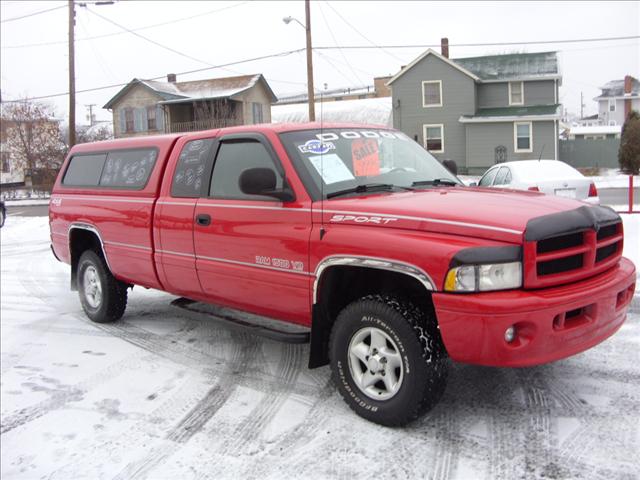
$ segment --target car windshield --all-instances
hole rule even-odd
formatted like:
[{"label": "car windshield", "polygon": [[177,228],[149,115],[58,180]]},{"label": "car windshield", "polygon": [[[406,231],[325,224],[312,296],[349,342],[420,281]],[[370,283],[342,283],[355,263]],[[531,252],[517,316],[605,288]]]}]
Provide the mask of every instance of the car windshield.
[{"label": "car windshield", "polygon": [[280,134],[282,141],[300,176],[314,198],[330,198],[342,195],[356,195],[370,192],[395,191],[442,186],[462,185],[462,183],[421,146],[401,132],[378,129],[337,129],[333,129],[295,131]]}]

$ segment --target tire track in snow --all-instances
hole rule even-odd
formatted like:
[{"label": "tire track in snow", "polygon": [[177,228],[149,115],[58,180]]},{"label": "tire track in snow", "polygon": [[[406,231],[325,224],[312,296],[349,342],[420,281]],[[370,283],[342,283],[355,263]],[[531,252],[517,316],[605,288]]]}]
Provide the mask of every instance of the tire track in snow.
[{"label": "tire track in snow", "polygon": [[435,435],[436,446],[435,463],[428,478],[435,480],[446,480],[455,476],[456,468],[459,454],[459,450],[455,448],[456,444],[457,424],[452,412],[445,410],[435,419],[436,428]]},{"label": "tire track in snow", "polygon": [[547,377],[552,373],[543,367],[536,367],[529,369],[517,369],[517,378],[524,393],[527,418],[524,430],[524,436],[523,440],[526,447],[524,451],[524,476],[530,478],[540,478],[543,474],[545,463],[549,461],[554,450],[552,444],[557,444],[557,437],[551,428],[551,402],[547,392]]},{"label": "tire track in snow", "polygon": [[237,455],[246,449],[248,443],[256,442],[265,428],[277,413],[289,395],[290,387],[295,384],[302,367],[302,346],[287,343],[282,345],[280,359],[273,378],[284,387],[279,391],[268,391],[247,416],[230,435],[231,440],[220,448],[220,454],[224,455],[228,454]]},{"label": "tire track in snow", "polygon": [[164,441],[153,449],[147,456],[126,466],[114,479],[122,480],[147,479],[151,472],[162,465],[166,460],[181,448],[175,445],[184,444],[204,426],[217,412],[233,394],[238,385],[234,380],[234,375],[247,371],[257,355],[259,347],[258,342],[247,334],[232,334],[234,351],[231,359],[226,365],[217,382],[197,404],[167,434]]}]

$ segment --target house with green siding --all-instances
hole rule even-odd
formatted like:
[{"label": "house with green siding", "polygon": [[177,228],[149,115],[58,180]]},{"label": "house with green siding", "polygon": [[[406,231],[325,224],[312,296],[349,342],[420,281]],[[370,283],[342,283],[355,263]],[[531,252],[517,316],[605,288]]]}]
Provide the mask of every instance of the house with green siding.
[{"label": "house with green siding", "polygon": [[561,82],[556,52],[507,54],[455,59],[448,58],[448,41],[443,39],[442,55],[430,49],[399,71],[387,84],[392,90],[393,126],[419,142],[439,160],[451,159],[456,162],[461,173],[479,174],[494,164],[507,161],[543,158],[557,160],[560,110],[558,90]]}]

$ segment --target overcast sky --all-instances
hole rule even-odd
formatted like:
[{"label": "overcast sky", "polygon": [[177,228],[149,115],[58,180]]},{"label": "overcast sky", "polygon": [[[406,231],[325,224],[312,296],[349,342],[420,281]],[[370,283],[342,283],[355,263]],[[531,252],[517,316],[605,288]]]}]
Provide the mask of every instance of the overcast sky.
[{"label": "overcast sky", "polygon": [[[373,77],[393,74],[423,52],[425,48],[374,48],[389,45],[439,45],[441,37],[449,37],[451,58],[500,53],[558,51],[562,76],[561,101],[570,112],[580,113],[580,94],[584,93],[586,115],[598,111],[593,98],[599,94],[598,87],[610,80],[623,78],[626,73],[640,78],[640,40],[547,44],[484,46],[464,47],[457,44],[501,43],[630,36],[640,36],[640,7],[638,2],[373,2],[313,1],[311,5],[313,46],[368,46],[372,49],[339,49],[314,52],[314,76],[316,89],[326,83],[329,89],[373,84]],[[76,5],[76,90],[128,83],[133,78],[166,77],[166,73],[177,73],[180,81],[256,73],[263,73],[278,96],[306,91],[306,68],[304,52],[221,68],[210,67],[305,47],[304,29],[296,23],[284,24],[281,18],[292,15],[304,23],[304,1],[287,2],[245,1],[188,2],[184,1],[118,1],[111,5]],[[25,97],[47,96],[66,92],[68,88],[67,1],[1,1],[0,5],[1,55],[1,91],[3,101]],[[112,115],[101,107],[122,87],[77,94],[77,124],[85,124],[86,105],[95,103],[98,119],[110,119]],[[48,99],[60,118],[68,115],[68,96]],[[49,9],[54,10],[20,19],[14,18]],[[181,73],[206,68],[210,69],[190,74]],[[136,31],[131,34],[120,27]]]}]

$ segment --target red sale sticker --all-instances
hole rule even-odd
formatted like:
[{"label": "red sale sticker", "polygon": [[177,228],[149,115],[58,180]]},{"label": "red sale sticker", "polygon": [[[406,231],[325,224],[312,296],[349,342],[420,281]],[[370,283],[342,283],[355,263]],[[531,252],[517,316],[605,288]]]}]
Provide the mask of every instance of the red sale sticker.
[{"label": "red sale sticker", "polygon": [[368,138],[357,139],[352,142],[352,154],[354,170],[354,174],[357,176],[375,176],[380,174],[380,163],[378,143],[376,139]]}]

